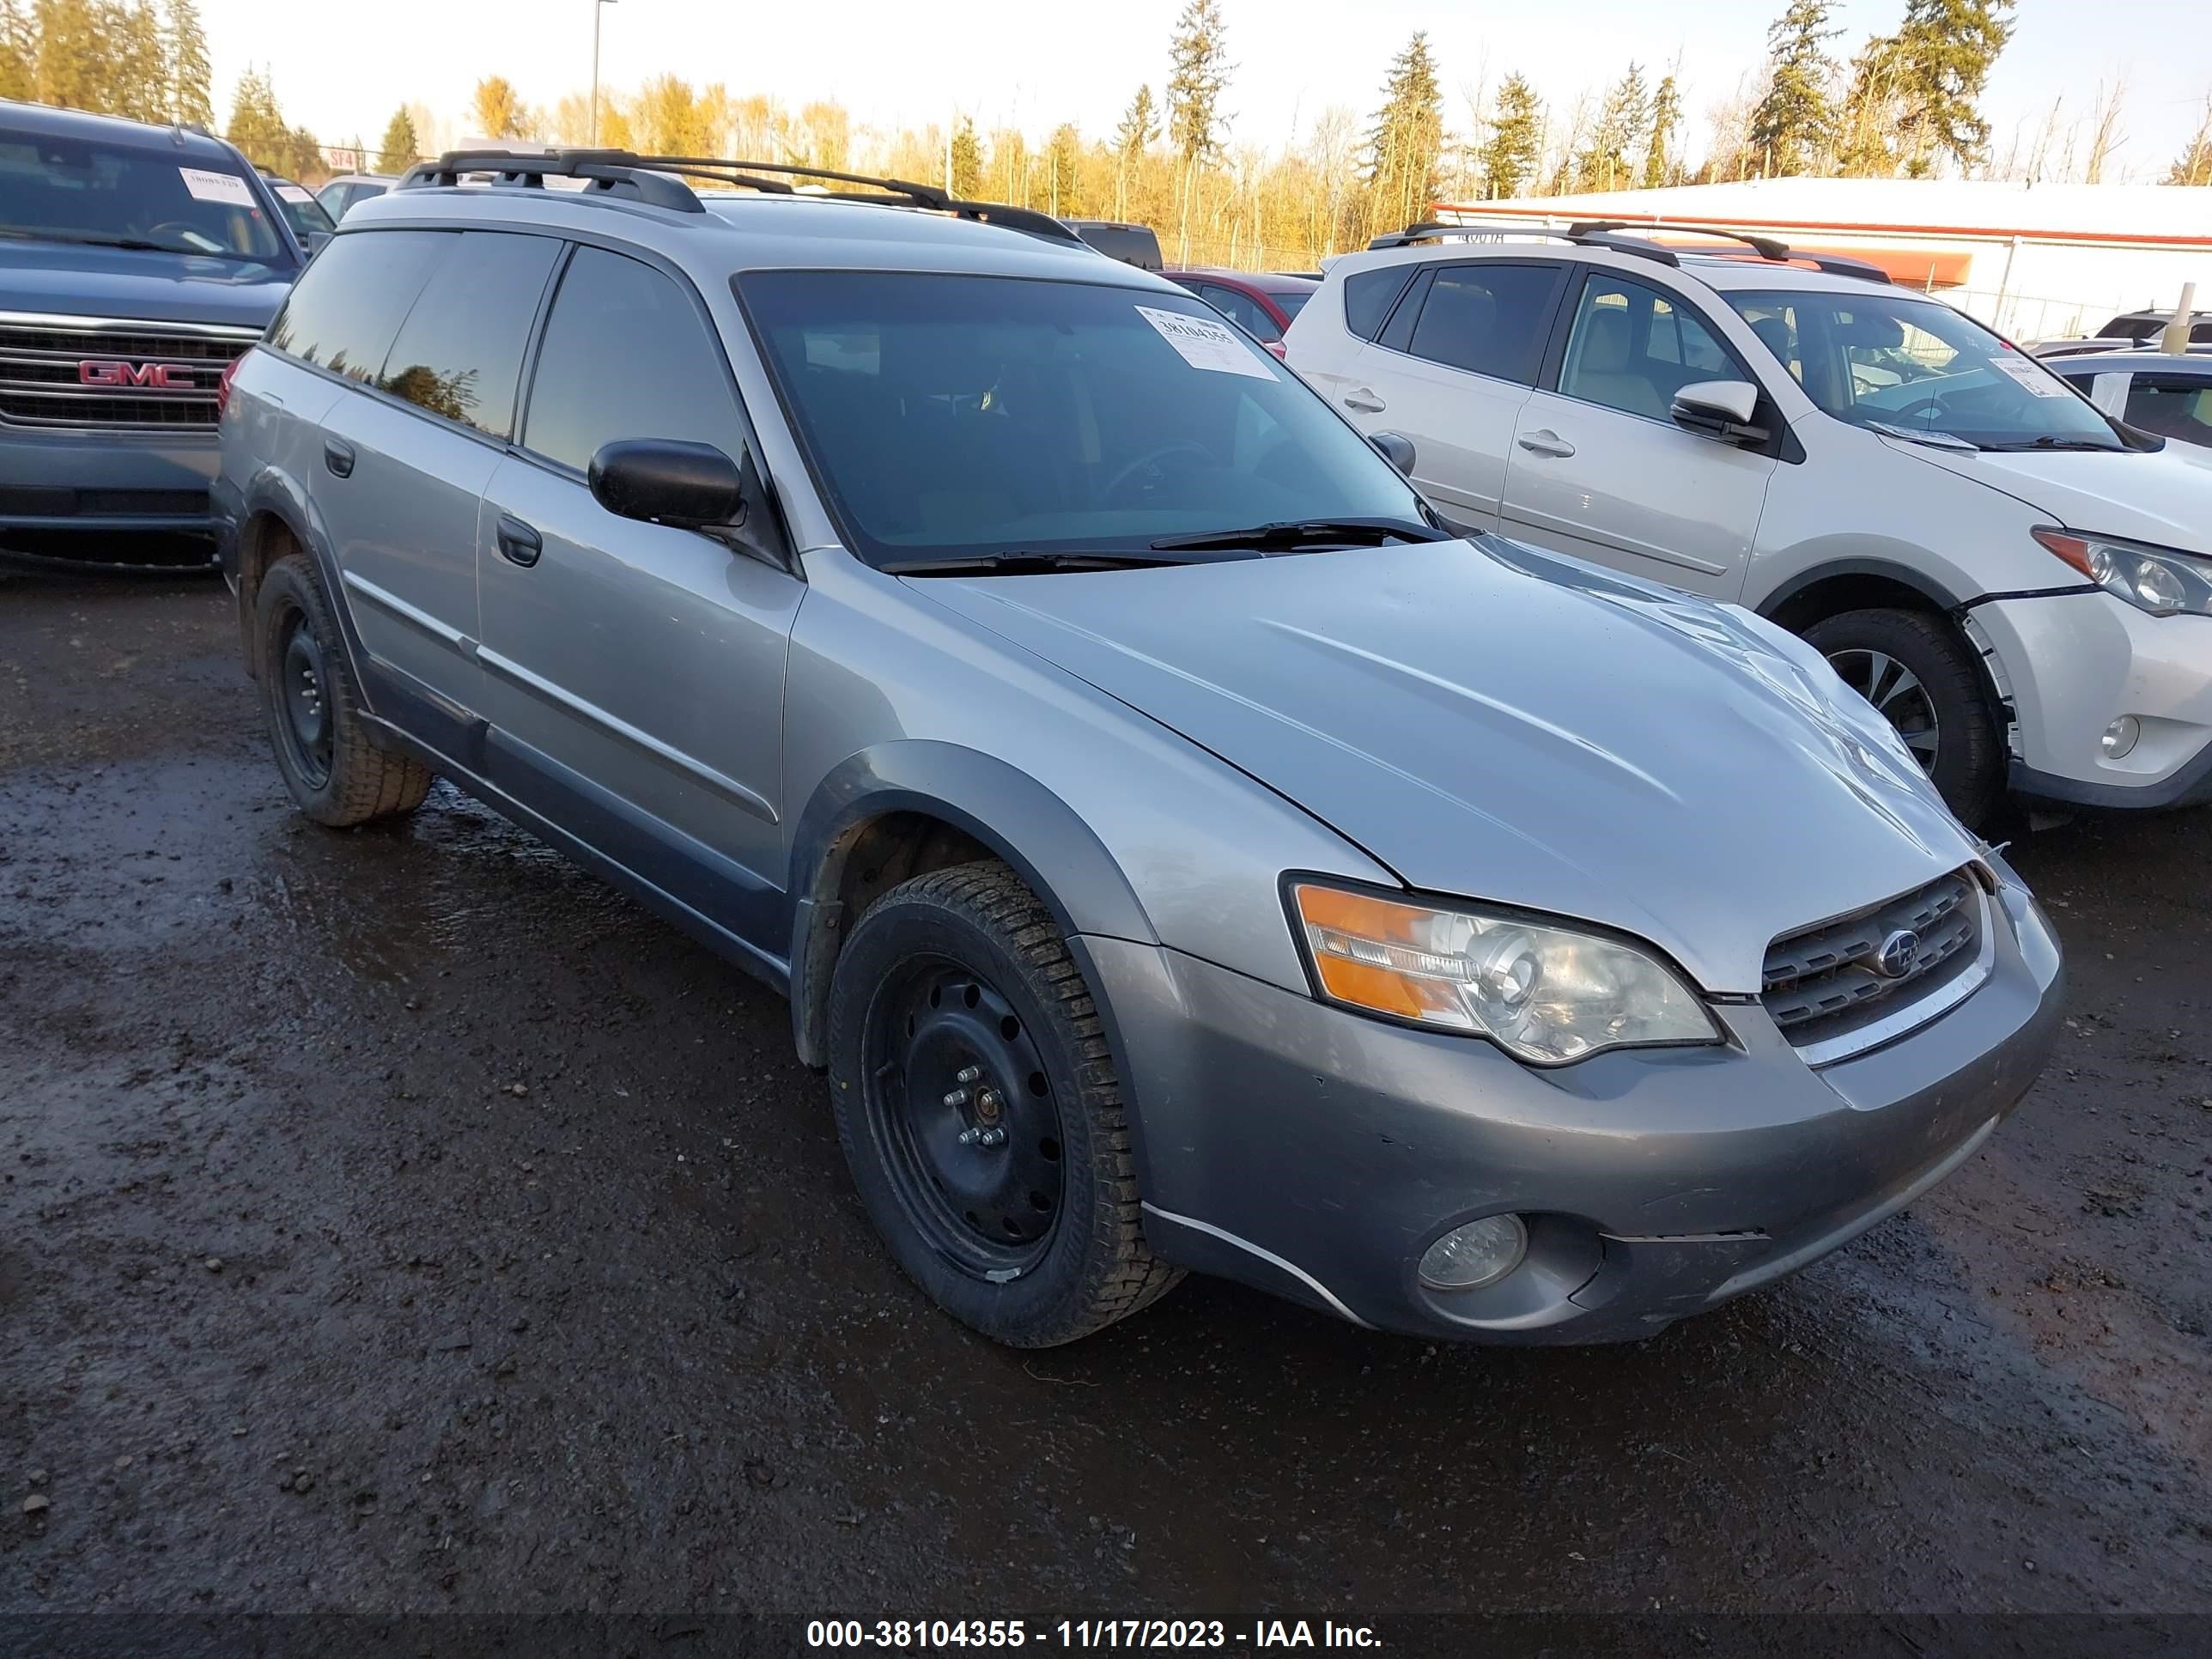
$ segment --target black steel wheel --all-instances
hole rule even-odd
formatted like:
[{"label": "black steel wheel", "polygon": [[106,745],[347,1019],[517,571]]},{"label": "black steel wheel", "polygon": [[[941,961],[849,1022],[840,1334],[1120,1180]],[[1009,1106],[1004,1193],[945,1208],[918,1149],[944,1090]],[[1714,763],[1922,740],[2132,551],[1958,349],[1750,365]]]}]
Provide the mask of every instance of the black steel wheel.
[{"label": "black steel wheel", "polygon": [[828,994],[830,1083],[841,1143],[865,1207],[901,1267],[945,1310],[994,1340],[1024,1348],[1073,1341],[1146,1306],[1181,1277],[1146,1245],[1127,1112],[1097,1003],[1052,914],[1004,863],[985,860],[927,872],[884,894],[862,914],[837,957]]},{"label": "black steel wheel", "polygon": [[278,618],[279,656],[276,691],[282,712],[280,736],[302,781],[316,789],[328,784],[334,753],[334,716],[328,702],[328,665],[303,610],[289,599],[283,607]]},{"label": "black steel wheel", "polygon": [[427,797],[434,775],[419,760],[377,745],[362,716],[362,698],[346,658],[337,621],[317,572],[304,555],[294,554],[273,562],[252,595],[254,652],[274,757],[294,800],[308,817],[328,826],[346,827],[412,811]]},{"label": "black steel wheel", "polygon": [[1044,1254],[1063,1206],[1062,1127],[1048,1073],[1033,1035],[1005,995],[975,970],[954,962],[924,957],[915,960],[878,991],[868,1019],[865,1106],[889,1152],[892,1185],[915,1225],[952,1264],[981,1276],[1030,1267]]}]

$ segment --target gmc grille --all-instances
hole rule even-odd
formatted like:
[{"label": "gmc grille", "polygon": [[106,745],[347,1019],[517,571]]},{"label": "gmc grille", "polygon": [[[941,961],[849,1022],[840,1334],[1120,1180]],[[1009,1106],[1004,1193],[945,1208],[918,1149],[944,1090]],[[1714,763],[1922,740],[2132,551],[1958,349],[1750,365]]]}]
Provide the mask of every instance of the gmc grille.
[{"label": "gmc grille", "polygon": [[126,321],[0,315],[0,420],[13,425],[67,429],[210,428],[217,421],[216,391],[222,371],[258,337],[258,330]]},{"label": "gmc grille", "polygon": [[[1986,915],[1979,887],[1970,873],[1961,870],[1868,910],[1780,937],[1769,947],[1765,963],[1761,1001],[1790,1042],[1799,1047],[1830,1044],[1941,991],[1976,964]],[[1894,948],[1885,962],[1884,948],[1901,935],[1911,935],[1911,950]]]}]

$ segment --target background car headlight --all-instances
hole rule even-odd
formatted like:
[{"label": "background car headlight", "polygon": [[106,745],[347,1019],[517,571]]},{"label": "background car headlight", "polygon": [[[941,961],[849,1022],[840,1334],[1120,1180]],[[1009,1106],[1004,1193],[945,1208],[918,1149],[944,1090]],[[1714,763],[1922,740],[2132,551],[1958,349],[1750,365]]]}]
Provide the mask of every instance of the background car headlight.
[{"label": "background car headlight", "polygon": [[1524,1060],[1543,1065],[1571,1061],[1613,1047],[1717,1042],[1721,1035],[1698,998],[1673,969],[1644,951],[1612,939],[1504,913],[1397,901],[1315,883],[1296,882],[1290,890],[1297,927],[1323,995],[1339,1004],[1416,1023],[1488,1037]]},{"label": "background car headlight", "polygon": [[2030,532],[2041,545],[2114,595],[2153,615],[2166,616],[2185,612],[2212,615],[2212,559],[2180,551],[2039,527]]}]

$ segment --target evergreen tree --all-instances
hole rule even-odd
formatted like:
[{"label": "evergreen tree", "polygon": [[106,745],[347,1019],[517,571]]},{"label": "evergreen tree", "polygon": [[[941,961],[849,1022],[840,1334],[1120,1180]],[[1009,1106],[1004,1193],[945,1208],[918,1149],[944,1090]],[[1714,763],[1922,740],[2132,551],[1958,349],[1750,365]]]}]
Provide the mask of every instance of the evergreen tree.
[{"label": "evergreen tree", "polygon": [[1156,143],[1160,136],[1159,119],[1149,85],[1140,85],[1116,131],[1115,143],[1115,153],[1125,163],[1131,162]]},{"label": "evergreen tree", "polygon": [[1673,149],[1682,117],[1681,100],[1674,74],[1663,76],[1652,98],[1650,137],[1645,154],[1641,182],[1644,188],[1655,190],[1677,182],[1680,167]]},{"label": "evergreen tree", "polygon": [[1218,0],[1188,0],[1177,21],[1170,45],[1171,75],[1165,88],[1168,135],[1181,163],[1179,224],[1181,234],[1179,263],[1188,263],[1190,216],[1200,166],[1216,161],[1221,151],[1225,122],[1220,106],[1232,66],[1226,58],[1225,22]]},{"label": "evergreen tree", "polygon": [[1904,68],[1898,42],[1893,36],[1871,38],[1853,63],[1850,85],[1842,115],[1834,161],[1844,176],[1885,176],[1897,171],[1900,88]]},{"label": "evergreen tree", "polygon": [[38,0],[35,19],[38,48],[33,84],[38,102],[101,113],[113,113],[116,106],[111,90],[117,78],[102,7],[92,0]]},{"label": "evergreen tree", "polygon": [[224,134],[255,165],[296,178],[325,173],[319,145],[313,132],[287,125],[271,82],[264,71],[250,67],[241,74],[234,93],[231,118]]},{"label": "evergreen tree", "polygon": [[31,13],[26,9],[25,0],[0,0],[0,98],[21,101],[33,100],[37,92],[38,33]]},{"label": "evergreen tree", "polygon": [[1833,0],[1793,0],[1784,15],[1771,26],[1768,35],[1771,63],[1768,89],[1753,113],[1747,138],[1757,165],[1769,176],[1789,176],[1813,171],[1832,152],[1835,119],[1827,89],[1838,68],[1825,46],[1842,31],[1829,25]]},{"label": "evergreen tree", "polygon": [[963,115],[954,132],[951,146],[951,189],[955,198],[976,198],[981,188],[984,156],[972,119]]},{"label": "evergreen tree", "polygon": [[1541,161],[1543,144],[1543,108],[1531,84],[1520,73],[1509,74],[1500,86],[1488,125],[1490,136],[1479,152],[1484,192],[1490,199],[1511,199],[1522,196],[1534,179]]},{"label": "evergreen tree", "polygon": [[1909,0],[1904,21],[1894,40],[1899,70],[1899,95],[1901,108],[1897,145],[1911,176],[1926,176],[1947,156],[1964,168],[1983,159],[1990,129],[1978,108],[1990,70],[2011,37],[2013,0]]},{"label": "evergreen tree", "polygon": [[211,87],[211,68],[207,42],[194,0],[168,0],[165,33],[169,93],[169,119],[212,131],[215,123]]},{"label": "evergreen tree", "polygon": [[102,20],[112,56],[113,78],[107,93],[114,112],[133,119],[155,124],[170,122],[172,103],[163,29],[152,0],[139,0],[127,7],[118,2],[106,6]]},{"label": "evergreen tree", "polygon": [[2162,182],[2172,185],[2200,186],[2212,185],[2212,98],[2208,98],[2201,123],[2188,146],[2179,155]]},{"label": "evergreen tree", "polygon": [[1383,101],[1367,137],[1370,230],[1404,226],[1425,218],[1437,193],[1435,173],[1443,148],[1443,102],[1437,68],[1424,31],[1415,31],[1403,51],[1393,60],[1383,91]]},{"label": "evergreen tree", "polygon": [[375,162],[376,171],[386,173],[402,173],[416,161],[420,153],[420,140],[411,117],[405,107],[402,106],[395,112],[386,129]]},{"label": "evergreen tree", "polygon": [[1637,173],[1630,158],[1644,139],[1650,121],[1650,99],[1640,65],[1632,62],[1622,80],[1607,93],[1587,147],[1576,158],[1576,189],[1585,191],[1609,191],[1633,186]]},{"label": "evergreen tree", "polygon": [[1053,131],[1047,146],[1047,211],[1055,215],[1080,216],[1084,213],[1080,187],[1080,169],[1083,145],[1079,131],[1073,123],[1064,123]]}]

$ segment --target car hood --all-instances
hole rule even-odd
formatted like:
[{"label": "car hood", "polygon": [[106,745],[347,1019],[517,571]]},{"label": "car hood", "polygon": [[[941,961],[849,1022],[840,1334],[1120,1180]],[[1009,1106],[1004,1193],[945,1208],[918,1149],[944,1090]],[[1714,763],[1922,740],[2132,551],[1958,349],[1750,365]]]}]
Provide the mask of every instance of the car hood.
[{"label": "car hood", "polygon": [[929,595],[1202,745],[1334,828],[1415,889],[1522,906],[1625,929],[1659,945],[1710,992],[1757,993],[1766,946],[1775,936],[1911,890],[1974,858],[1978,846],[1946,809],[1887,726],[1805,645],[1751,615],[1506,542],[1489,538],[1164,568],[976,579],[908,579]]},{"label": "car hood", "polygon": [[1936,450],[1922,445],[1896,444],[1923,461],[2005,493],[2045,514],[2059,527],[2212,555],[2212,454],[2171,440],[2161,451],[1969,453]]},{"label": "car hood", "polygon": [[287,267],[160,252],[9,241],[0,245],[0,310],[76,316],[265,327],[283,301],[297,271]]}]

